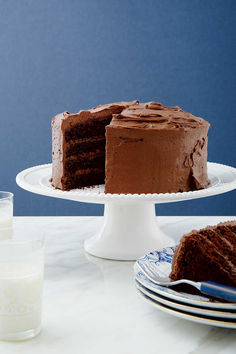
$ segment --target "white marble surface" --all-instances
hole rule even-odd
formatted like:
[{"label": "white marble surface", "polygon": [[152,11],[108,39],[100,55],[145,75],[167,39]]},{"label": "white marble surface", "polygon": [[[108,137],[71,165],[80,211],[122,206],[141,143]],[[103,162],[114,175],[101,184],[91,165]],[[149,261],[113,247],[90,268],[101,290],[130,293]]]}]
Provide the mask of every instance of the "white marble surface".
[{"label": "white marble surface", "polygon": [[[16,343],[0,342],[0,354],[79,354],[110,353],[114,354],[163,353],[185,354],[220,353],[224,354],[236,353],[236,330],[223,329],[190,322],[180,319],[159,311],[142,300],[136,293],[133,278],[133,262],[123,262],[106,260],[93,257],[85,253],[83,249],[83,241],[97,231],[102,224],[102,217],[16,217],[14,221],[15,225],[42,227],[46,233],[46,260],[44,290],[43,328],[41,334],[32,340]],[[158,217],[158,225],[168,234],[177,241],[183,233],[193,229],[233,218],[219,217]]]}]

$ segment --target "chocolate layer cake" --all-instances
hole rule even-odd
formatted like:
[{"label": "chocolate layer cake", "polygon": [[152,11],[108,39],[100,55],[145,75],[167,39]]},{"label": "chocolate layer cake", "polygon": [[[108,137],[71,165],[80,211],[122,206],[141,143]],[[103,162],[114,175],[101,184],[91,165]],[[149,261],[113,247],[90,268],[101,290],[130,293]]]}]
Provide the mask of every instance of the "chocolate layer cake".
[{"label": "chocolate layer cake", "polygon": [[231,286],[236,286],[236,221],[221,223],[215,226],[209,226],[198,231],[193,231],[183,236],[178,247],[175,251],[172,263],[172,270],[170,276],[171,280],[186,279],[197,281],[212,281]]},{"label": "chocolate layer cake", "polygon": [[105,175],[105,126],[110,123],[113,114],[118,114],[125,108],[131,105],[135,105],[137,101],[131,102],[124,102],[109,104],[97,107],[90,110],[83,110],[75,114],[67,112],[56,115],[52,120],[52,185],[56,188],[67,190],[104,183]]},{"label": "chocolate layer cake", "polygon": [[207,187],[209,183],[207,175],[207,148],[209,123],[203,119],[184,111],[178,107],[168,107],[156,102],[151,102],[147,103],[142,103],[130,106],[119,114],[114,115],[110,125],[106,125],[106,168],[105,193],[158,193],[191,191]]}]

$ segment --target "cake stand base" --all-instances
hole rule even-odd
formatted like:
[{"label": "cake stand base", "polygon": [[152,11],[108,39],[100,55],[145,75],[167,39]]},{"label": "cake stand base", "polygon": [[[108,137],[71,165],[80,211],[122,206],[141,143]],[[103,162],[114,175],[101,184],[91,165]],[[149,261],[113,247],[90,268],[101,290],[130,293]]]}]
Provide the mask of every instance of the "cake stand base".
[{"label": "cake stand base", "polygon": [[85,250],[90,254],[99,257],[118,260],[135,260],[147,253],[153,250],[162,248],[168,246],[173,245],[174,241],[172,240],[159,229],[156,222],[155,205],[154,203],[123,204],[119,203],[105,203],[104,218],[104,223],[101,230],[91,238],[85,241],[84,246]]}]

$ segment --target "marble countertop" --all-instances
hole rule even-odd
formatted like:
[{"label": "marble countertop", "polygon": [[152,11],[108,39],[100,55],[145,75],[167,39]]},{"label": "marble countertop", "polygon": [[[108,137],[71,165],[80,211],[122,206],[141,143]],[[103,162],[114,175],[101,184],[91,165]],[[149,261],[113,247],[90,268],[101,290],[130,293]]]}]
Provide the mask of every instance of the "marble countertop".
[{"label": "marble countertop", "polygon": [[[46,250],[42,332],[36,337],[30,341],[12,343],[8,342],[0,342],[0,354],[91,354],[95,353],[130,354],[150,354],[163,353],[186,354],[219,353],[223,354],[236,353],[236,331],[189,322],[159,311],[144,301],[136,294],[133,278],[133,262],[124,262],[101,259],[86,254],[83,248],[83,241],[95,233],[103,223],[102,217],[14,217],[14,225],[42,227],[45,231],[46,239]],[[196,228],[230,219],[226,217],[157,217],[159,227],[177,241],[182,234]]]}]

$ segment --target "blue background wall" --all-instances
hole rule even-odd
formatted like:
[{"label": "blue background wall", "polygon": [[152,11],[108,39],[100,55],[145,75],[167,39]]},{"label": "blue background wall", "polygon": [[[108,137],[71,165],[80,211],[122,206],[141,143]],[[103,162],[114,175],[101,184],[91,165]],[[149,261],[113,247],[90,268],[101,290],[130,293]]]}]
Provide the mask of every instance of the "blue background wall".
[{"label": "blue background wall", "polygon": [[[76,0],[0,1],[0,189],[15,192],[15,215],[101,215],[104,207],[93,204],[82,204],[40,196],[21,190],[15,183],[15,175],[23,169],[36,165],[51,162],[51,116],[65,110],[74,111],[113,101],[139,99],[144,101],[155,100],[168,105],[178,105],[186,110],[209,120],[212,126],[209,139],[209,161],[217,162],[236,166],[235,123],[235,48],[234,44],[236,5],[236,0],[145,0]],[[188,202],[167,204],[159,206],[159,215],[236,215],[236,191],[224,195]]]}]

